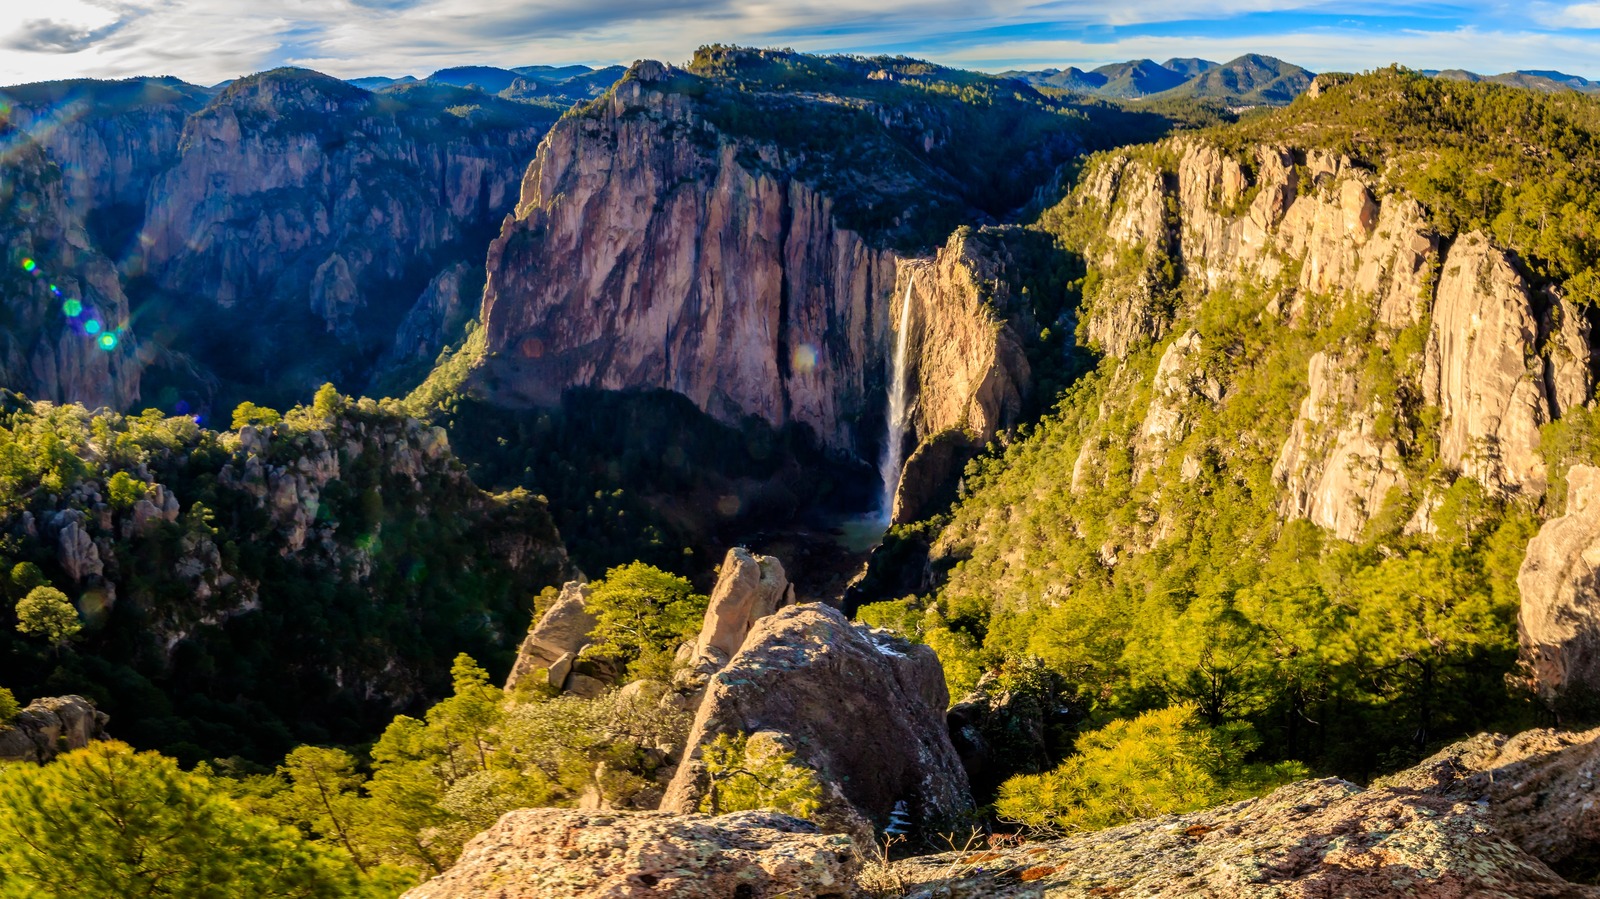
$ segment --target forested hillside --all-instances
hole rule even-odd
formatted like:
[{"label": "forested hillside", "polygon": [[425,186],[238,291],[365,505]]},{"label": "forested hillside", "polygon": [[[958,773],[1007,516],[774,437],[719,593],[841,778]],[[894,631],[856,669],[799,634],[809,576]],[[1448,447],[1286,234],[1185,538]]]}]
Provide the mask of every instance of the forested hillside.
[{"label": "forested hillside", "polygon": [[451,660],[465,650],[504,672],[537,593],[567,575],[567,559],[541,500],[522,492],[491,496],[477,489],[451,454],[444,431],[423,427],[388,403],[346,400],[328,386],[312,404],[283,414],[248,404],[236,413],[235,430],[218,432],[152,412],[134,417],[6,397],[0,424],[0,555],[7,604],[0,636],[0,681],[24,698],[80,692],[117,717],[121,738],[192,761],[237,756],[270,762],[300,743],[365,741],[398,711],[415,708],[447,687]]},{"label": "forested hillside", "polygon": [[[1102,355],[1098,369],[1063,394],[1055,412],[968,469],[962,498],[948,516],[899,532],[911,545],[928,535],[935,588],[928,599],[864,608],[863,617],[919,632],[942,653],[954,693],[973,687],[982,671],[1040,658],[1089,727],[1165,707],[1192,709],[1193,721],[1139,717],[1146,742],[1173,726],[1227,736],[1237,761],[1301,760],[1313,769],[1358,778],[1418,759],[1441,741],[1480,729],[1522,727],[1545,714],[1518,668],[1518,569],[1539,522],[1564,510],[1568,467],[1598,459],[1593,331],[1598,103],[1577,93],[1542,94],[1389,70],[1320,81],[1291,107],[1187,138],[1105,153],[1089,161],[1072,196],[1040,218],[1039,226],[1088,261],[1078,341]],[[1089,755],[1042,781],[1015,781],[1001,807],[1030,821],[1083,821],[1092,777],[1130,777],[1133,769],[1095,774]]]}]

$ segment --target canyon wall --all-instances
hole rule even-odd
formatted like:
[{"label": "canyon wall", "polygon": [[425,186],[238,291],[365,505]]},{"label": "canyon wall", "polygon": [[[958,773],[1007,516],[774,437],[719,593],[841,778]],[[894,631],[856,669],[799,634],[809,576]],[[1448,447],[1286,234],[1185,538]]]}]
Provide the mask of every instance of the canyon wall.
[{"label": "canyon wall", "polygon": [[[489,346],[474,383],[498,403],[553,406],[568,387],[668,389],[683,394],[714,419],[731,424],[754,415],[774,426],[805,425],[824,446],[872,459],[883,448],[885,403],[900,305],[911,285],[911,364],[916,400],[912,441],[920,443],[947,431],[963,432],[963,447],[977,446],[1018,419],[1031,382],[1021,338],[1010,332],[1013,305],[1024,305],[1006,279],[1012,264],[1003,239],[964,228],[930,256],[905,256],[841,224],[835,200],[794,173],[787,153],[772,144],[730,135],[713,124],[695,99],[673,85],[684,74],[655,62],[637,63],[611,94],[565,120],[546,138],[523,182],[521,199],[490,251],[482,314]],[[945,480],[960,463],[946,461],[921,480]]]},{"label": "canyon wall", "polygon": [[[1539,501],[1547,485],[1539,428],[1593,393],[1595,364],[1587,313],[1562,300],[1558,287],[1535,288],[1515,257],[1478,232],[1441,239],[1416,201],[1385,185],[1378,175],[1330,152],[1267,146],[1247,150],[1243,161],[1201,141],[1175,140],[1159,146],[1167,163],[1128,154],[1105,157],[1086,174],[1073,204],[1104,229],[1095,258],[1107,275],[1099,294],[1086,301],[1086,333],[1099,348],[1116,358],[1165,335],[1184,304],[1183,284],[1207,291],[1248,286],[1261,314],[1303,329],[1326,323],[1309,321],[1315,302],[1355,303],[1378,324],[1378,339],[1393,350],[1399,400],[1438,417],[1437,455],[1449,471],[1474,478],[1495,496]],[[1273,469],[1285,517],[1308,519],[1348,540],[1358,536],[1392,490],[1426,492],[1401,462],[1412,445],[1384,425],[1400,410],[1374,398],[1364,347],[1330,346],[1310,357],[1303,404]],[[1198,374],[1178,359],[1164,357],[1160,369],[1170,378]],[[1179,415],[1174,409],[1157,410],[1153,403],[1148,422]],[[1413,527],[1429,529],[1425,508]]]}]

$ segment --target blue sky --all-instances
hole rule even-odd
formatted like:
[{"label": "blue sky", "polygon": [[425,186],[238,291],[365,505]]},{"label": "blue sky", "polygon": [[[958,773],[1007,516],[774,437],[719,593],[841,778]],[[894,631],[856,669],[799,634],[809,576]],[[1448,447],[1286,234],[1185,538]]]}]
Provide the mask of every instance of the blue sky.
[{"label": "blue sky", "polygon": [[1397,62],[1419,68],[1465,68],[1489,74],[1518,69],[1556,69],[1600,80],[1600,2],[1316,2],[1305,0],[760,0],[158,0],[0,0],[0,84],[59,78],[171,74],[203,85],[288,63],[343,76],[417,74],[459,64],[610,63],[649,57],[681,62],[701,43],[719,42],[788,47],[818,52],[905,53],[952,65],[991,70],[1074,65],[1085,67],[1140,57],[1200,56],[1223,61],[1249,51],[1275,55],[1316,71],[1365,69]]}]

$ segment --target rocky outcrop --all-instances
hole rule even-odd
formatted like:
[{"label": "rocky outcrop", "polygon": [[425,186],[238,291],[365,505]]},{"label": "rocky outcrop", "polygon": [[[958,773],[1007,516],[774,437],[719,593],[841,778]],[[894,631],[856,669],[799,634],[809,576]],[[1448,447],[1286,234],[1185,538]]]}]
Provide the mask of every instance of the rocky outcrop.
[{"label": "rocky outcrop", "polygon": [[1288,785],[1264,797],[1203,812],[1145,820],[1090,834],[996,850],[964,851],[913,858],[894,864],[893,875],[913,899],[1029,899],[1046,897],[1260,897],[1419,897],[1437,899],[1494,896],[1522,899],[1600,896],[1600,889],[1572,884],[1499,833],[1478,805],[1403,788],[1362,789],[1345,781],[1330,779]]},{"label": "rocky outcrop", "polygon": [[1279,510],[1287,518],[1305,518],[1335,533],[1341,539],[1354,540],[1394,488],[1405,486],[1403,465],[1394,441],[1380,437],[1374,428],[1379,410],[1355,408],[1359,394],[1356,374],[1344,360],[1321,352],[1314,354],[1309,363],[1307,395],[1273,469],[1273,478],[1284,490]]},{"label": "rocky outcrop", "polygon": [[496,825],[470,841],[453,868],[405,894],[406,899],[644,899],[651,896],[683,899],[843,899],[851,895],[859,860],[848,837],[822,835],[810,823],[768,812],[743,812],[717,817],[636,812],[603,812],[556,809],[533,809],[507,813]]},{"label": "rocky outcrop", "polygon": [[818,820],[833,829],[871,840],[873,824],[885,824],[896,802],[906,801],[916,820],[931,828],[955,821],[972,809],[967,781],[943,720],[948,697],[939,660],[928,647],[854,625],[830,607],[811,604],[787,607],[759,621],[728,665],[712,676],[694,722],[684,757],[660,807],[665,811],[696,811],[706,788],[700,750],[721,734],[769,732],[779,743],[793,748],[795,763],[815,771],[826,792]]},{"label": "rocky outcrop", "polygon": [[8,725],[0,725],[0,762],[26,762],[45,764],[61,753],[83,748],[91,742],[106,739],[106,726],[110,717],[80,695],[35,699]]},{"label": "rocky outcrop", "polygon": [[1482,807],[1496,834],[1561,872],[1587,877],[1600,861],[1600,813],[1591,797],[1595,779],[1600,775],[1600,730],[1570,733],[1541,728],[1516,735],[1482,734],[1448,747],[1412,769],[1376,782],[1375,787],[1414,790]]},{"label": "rocky outcrop", "polygon": [[1521,658],[1540,697],[1553,706],[1585,710],[1600,708],[1600,468],[1580,464],[1569,471],[1565,514],[1547,522],[1530,542],[1517,578],[1522,600],[1519,615]]},{"label": "rocky outcrop", "polygon": [[691,667],[710,673],[723,668],[743,645],[748,635],[758,622],[782,608],[794,604],[794,591],[778,558],[754,554],[740,546],[728,551],[721,566],[719,578],[710,596],[703,626],[694,644]]},{"label": "rocky outcrop", "polygon": [[509,692],[526,683],[531,683],[543,673],[544,682],[551,688],[559,690],[566,686],[578,653],[589,643],[589,636],[597,622],[596,616],[586,608],[588,586],[578,581],[569,581],[563,587],[557,599],[532,627],[520,647],[517,658],[504,687]]},{"label": "rocky outcrop", "polygon": [[1442,265],[1424,373],[1424,395],[1442,411],[1440,450],[1442,459],[1491,488],[1506,494],[1542,495],[1547,474],[1539,451],[1540,427],[1554,418],[1545,388],[1544,362],[1540,357],[1539,330],[1526,283],[1506,253],[1493,247],[1486,236],[1475,232],[1457,239]]}]

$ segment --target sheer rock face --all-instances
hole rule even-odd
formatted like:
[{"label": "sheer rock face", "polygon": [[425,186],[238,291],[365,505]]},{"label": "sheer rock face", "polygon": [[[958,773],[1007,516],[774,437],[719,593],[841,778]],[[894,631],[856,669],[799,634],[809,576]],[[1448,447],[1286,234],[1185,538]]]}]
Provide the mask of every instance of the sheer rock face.
[{"label": "sheer rock face", "polygon": [[[1365,304],[1378,325],[1373,336],[1381,348],[1422,344],[1424,351],[1395,358],[1388,392],[1377,391],[1357,346],[1328,347],[1309,360],[1306,395],[1274,467],[1282,515],[1307,519],[1348,540],[1360,534],[1388,497],[1415,494],[1406,474],[1407,441],[1435,439],[1419,422],[1438,416],[1438,457],[1451,471],[1473,478],[1499,498],[1543,496],[1548,481],[1540,448],[1540,427],[1590,398],[1596,381],[1592,314],[1565,300],[1557,289],[1534,293],[1511,256],[1480,233],[1462,235],[1444,247],[1420,204],[1385,185],[1381,177],[1334,153],[1270,146],[1256,147],[1248,165],[1204,141],[1177,139],[1162,145],[1164,172],[1153,159],[1113,155],[1087,172],[1069,203],[1104,235],[1089,251],[1100,261],[1103,276],[1084,310],[1090,338],[1115,357],[1162,338],[1185,294],[1166,280],[1172,271],[1186,288],[1241,287],[1240,301],[1260,301],[1260,313],[1298,329],[1342,304]],[[1137,478],[1164,462],[1167,446],[1185,436],[1185,391],[1173,392],[1174,378],[1196,374],[1185,361],[1198,336],[1185,335],[1167,346],[1135,451]],[[1095,443],[1088,440],[1074,469],[1074,485],[1090,483],[1098,463]]]},{"label": "sheer rock face", "polygon": [[10,726],[0,725],[0,761],[45,764],[63,752],[84,748],[91,742],[106,739],[105,728],[110,718],[82,696],[71,695],[62,697],[41,698],[30,703]]},{"label": "sheer rock face", "polygon": [[1032,370],[1020,334],[1039,331],[1033,313],[1017,282],[1019,266],[1006,242],[1011,229],[958,230],[928,263],[903,263],[890,302],[890,319],[897,329],[908,282],[912,309],[909,319],[908,352],[915,402],[910,429],[917,442],[904,467],[890,520],[897,524],[923,518],[952,486],[965,464],[997,433],[1017,424],[1032,387]]},{"label": "sheer rock face", "polygon": [[[129,331],[130,311],[114,263],[95,248],[85,225],[85,210],[74,206],[62,179],[62,171],[32,139],[0,118],[0,144],[6,151],[6,177],[0,180],[0,238],[8,248],[0,279],[8,319],[0,334],[0,382],[35,399],[124,408],[138,400],[142,367],[136,339]],[[66,302],[76,300],[77,316],[66,313]],[[109,349],[100,342],[106,333],[115,337]]]},{"label": "sheer rock face", "polygon": [[1357,380],[1347,361],[1318,352],[1310,359],[1308,377],[1309,389],[1289,437],[1282,449],[1273,470],[1273,479],[1285,489],[1280,509],[1286,518],[1304,518],[1334,532],[1340,539],[1354,540],[1371,517],[1377,512],[1391,489],[1405,485],[1402,463],[1393,441],[1376,436],[1374,425],[1378,410],[1352,409],[1357,397]]},{"label": "sheer rock face", "polygon": [[1489,896],[1529,899],[1600,896],[1600,889],[1567,883],[1547,865],[1497,832],[1477,804],[1395,787],[1364,790],[1332,778],[1292,784],[1258,799],[1191,814],[1150,819],[1078,837],[1030,843],[1015,849],[922,856],[894,864],[894,869],[915,899],[1042,899],[1046,897],[1214,897],[1218,899],[1270,896],[1291,899],[1409,897],[1448,899]]},{"label": "sheer rock face", "polygon": [[794,750],[796,763],[814,770],[825,790],[820,819],[831,828],[871,840],[871,822],[884,824],[896,802],[907,801],[916,820],[932,827],[971,810],[967,778],[950,740],[944,714],[949,699],[938,659],[929,648],[849,623],[838,611],[815,603],[788,607],[759,621],[728,665],[712,676],[692,729],[684,757],[660,807],[665,811],[696,811],[706,788],[700,752],[721,734],[769,732]]},{"label": "sheer rock face", "polygon": [[596,616],[586,607],[588,586],[578,581],[569,581],[563,587],[558,598],[533,626],[522,643],[516,660],[506,682],[505,689],[510,692],[540,669],[546,670],[550,685],[560,690],[571,671],[572,662],[576,655],[589,641],[589,636],[597,622]]},{"label": "sheer rock face", "polygon": [[1546,522],[1530,543],[1517,578],[1522,600],[1519,616],[1521,656],[1541,697],[1551,705],[1585,708],[1600,705],[1600,468],[1581,464],[1569,470],[1566,514]]},{"label": "sheer rock face", "polygon": [[986,439],[1013,419],[1029,375],[1014,338],[986,305],[979,286],[1005,261],[986,258],[987,242],[958,234],[931,259],[905,259],[835,222],[834,200],[790,173],[773,145],[727,135],[704,118],[691,98],[665,89],[660,63],[638,65],[601,106],[564,120],[548,135],[523,181],[520,201],[491,248],[482,312],[489,352],[474,383],[508,404],[554,405],[567,387],[668,389],[684,395],[710,416],[732,424],[752,414],[775,426],[805,424],[829,447],[874,456],[883,437],[882,412],[906,283],[913,285],[912,369],[918,379],[916,431],[923,438],[960,423]]},{"label": "sheer rock face", "polygon": [[770,812],[742,812],[716,817],[656,813],[533,809],[510,812],[469,843],[452,869],[405,894],[405,899],[643,899],[654,896],[682,899],[843,899],[851,894],[859,860],[848,837],[820,834],[813,824]]},{"label": "sheer rock face", "polygon": [[730,423],[754,414],[773,424],[807,423],[830,445],[850,446],[849,422],[867,412],[869,385],[881,391],[886,325],[883,309],[896,272],[893,258],[833,223],[832,202],[798,181],[748,169],[738,161],[743,146],[722,136],[697,116],[690,100],[637,76],[620,84],[598,115],[570,117],[549,134],[523,181],[521,201],[490,251],[483,312],[490,354],[484,374],[502,384],[502,400],[552,406],[567,386],[668,389],[686,395],[711,416]]},{"label": "sheer rock face", "polygon": [[153,203],[142,234],[145,262],[159,286],[171,293],[206,298],[225,308],[239,303],[300,305],[324,321],[328,330],[356,340],[352,316],[368,303],[382,303],[411,267],[465,239],[471,229],[486,227],[511,207],[521,171],[545,128],[530,122],[474,131],[444,122],[428,133],[364,91],[310,72],[269,72],[238,81],[186,122],[178,160],[153,181]]},{"label": "sheer rock face", "polygon": [[1485,236],[1475,232],[1458,239],[1444,259],[1433,314],[1424,379],[1425,395],[1442,410],[1440,458],[1491,488],[1506,494],[1542,495],[1546,484],[1545,466],[1539,451],[1539,428],[1552,419],[1538,344],[1539,329],[1526,284],[1506,253],[1492,247]]}]

